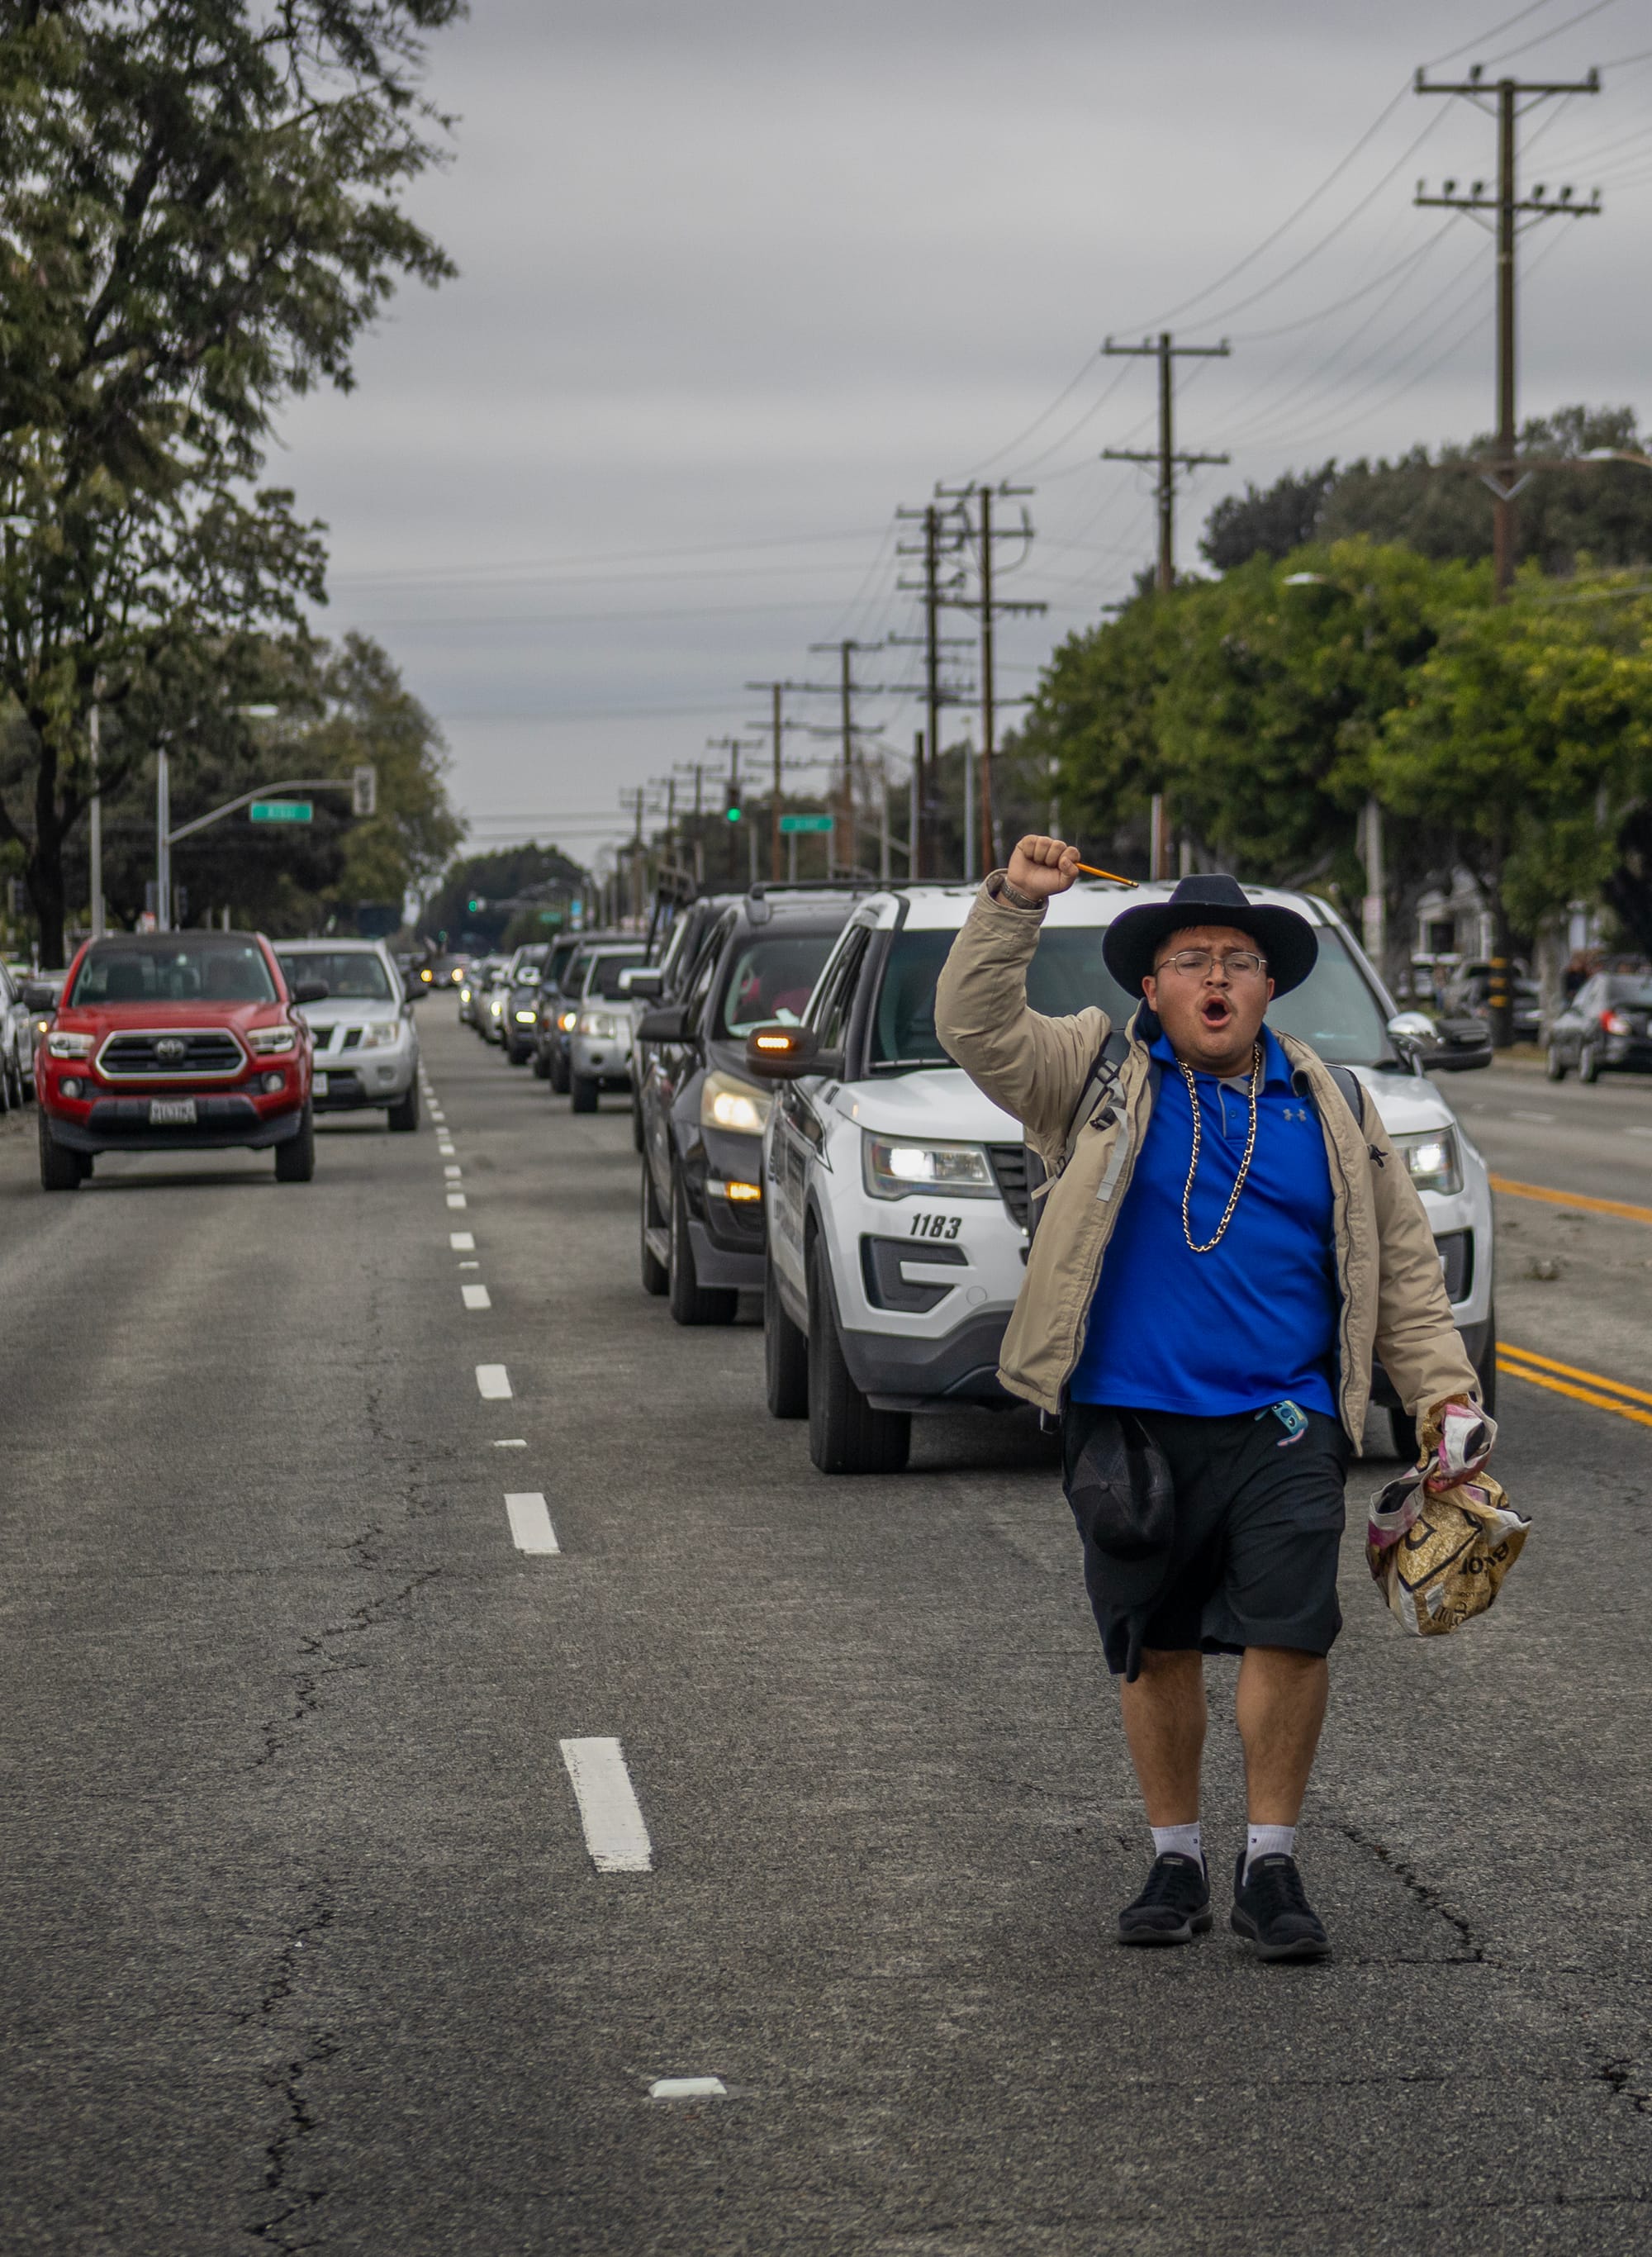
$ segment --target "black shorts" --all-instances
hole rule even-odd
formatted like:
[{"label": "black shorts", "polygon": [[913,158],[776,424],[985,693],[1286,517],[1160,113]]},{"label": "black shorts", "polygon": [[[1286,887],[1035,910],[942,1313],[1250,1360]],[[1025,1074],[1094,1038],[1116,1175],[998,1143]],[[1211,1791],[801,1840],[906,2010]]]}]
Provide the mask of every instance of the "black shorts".
[{"label": "black shorts", "polygon": [[[1149,1650],[1237,1653],[1253,1645],[1327,1654],[1341,1627],[1336,1574],[1345,1521],[1345,1482],[1352,1451],[1338,1419],[1307,1412],[1307,1431],[1291,1442],[1272,1413],[1202,1418],[1147,1410],[1134,1412],[1168,1461],[1175,1488],[1175,1533],[1168,1574],[1147,1612],[1140,1644]],[[1109,1589],[1111,1561],[1082,1529],[1086,1583],[1109,1667],[1117,1675],[1124,1671],[1127,1645],[1126,1610]],[[1069,1488],[1079,1454],[1103,1411],[1093,1404],[1070,1403],[1063,1428]]]}]

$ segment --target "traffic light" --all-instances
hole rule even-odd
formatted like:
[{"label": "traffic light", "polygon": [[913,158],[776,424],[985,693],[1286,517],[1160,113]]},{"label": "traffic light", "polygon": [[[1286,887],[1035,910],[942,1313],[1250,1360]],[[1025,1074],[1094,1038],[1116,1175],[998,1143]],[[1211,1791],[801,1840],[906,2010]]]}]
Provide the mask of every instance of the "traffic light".
[{"label": "traffic light", "polygon": [[479,915],[484,912],[487,907],[486,897],[476,896],[469,896],[467,902],[467,913],[473,915]]},{"label": "traffic light", "polygon": [[742,819],[742,809],[739,791],[737,786],[731,785],[727,787],[725,808],[725,820],[731,824],[738,824]]},{"label": "traffic light", "polygon": [[362,818],[372,817],[376,813],[377,778],[376,766],[364,762],[352,768],[352,810],[355,816]]}]

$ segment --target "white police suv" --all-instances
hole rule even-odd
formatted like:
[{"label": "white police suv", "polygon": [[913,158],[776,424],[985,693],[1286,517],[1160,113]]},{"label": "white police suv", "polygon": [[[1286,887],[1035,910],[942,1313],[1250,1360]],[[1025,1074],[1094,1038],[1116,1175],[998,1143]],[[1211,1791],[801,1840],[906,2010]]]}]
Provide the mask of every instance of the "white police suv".
[{"label": "white police suv", "polygon": [[[917,885],[868,896],[850,917],[798,1028],[758,1028],[747,1040],[751,1070],[779,1084],[763,1147],[768,1235],[764,1301],[766,1395],[774,1417],[809,1419],[811,1460],[824,1473],[893,1472],[907,1461],[912,1413],[1013,1404],[996,1377],[1001,1339],[1023,1275],[1028,1242],[1028,1165],[1019,1123],[985,1097],[942,1051],[935,1029],[935,981],[974,898],[973,888]],[[1432,1225],[1456,1320],[1491,1404],[1494,1386],[1492,1209],[1486,1169],[1428,1071],[1489,1063],[1489,1047],[1449,1048],[1420,1014],[1401,1015],[1337,914],[1313,897],[1247,887],[1253,899],[1294,908],[1318,930],[1319,959],[1306,983],[1270,1008],[1269,1022],[1359,1073],[1411,1172]],[[1105,969],[1101,936],[1118,910],[1170,891],[1150,884],[1133,892],[1082,883],[1052,900],[1027,978],[1032,1008],[1055,1016],[1098,1003],[1120,1025],[1134,1008]],[[1410,1422],[1380,1369],[1373,1398],[1388,1409],[1397,1451],[1412,1452]]]}]

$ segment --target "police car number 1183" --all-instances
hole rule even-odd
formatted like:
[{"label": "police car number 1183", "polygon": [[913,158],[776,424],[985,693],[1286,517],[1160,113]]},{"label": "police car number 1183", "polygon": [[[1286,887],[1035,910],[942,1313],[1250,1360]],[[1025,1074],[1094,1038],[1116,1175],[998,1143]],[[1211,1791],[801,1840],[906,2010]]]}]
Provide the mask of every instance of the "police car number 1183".
[{"label": "police car number 1183", "polygon": [[918,1213],[912,1217],[909,1235],[934,1240],[955,1240],[960,1235],[962,1216]]}]

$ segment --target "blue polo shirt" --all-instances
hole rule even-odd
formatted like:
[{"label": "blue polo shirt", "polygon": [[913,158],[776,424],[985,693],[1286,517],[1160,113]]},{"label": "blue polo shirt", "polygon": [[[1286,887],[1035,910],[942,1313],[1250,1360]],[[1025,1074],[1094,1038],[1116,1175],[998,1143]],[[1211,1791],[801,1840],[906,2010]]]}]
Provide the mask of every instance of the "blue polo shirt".
[{"label": "blue polo shirt", "polygon": [[[1264,1077],[1252,1166],[1226,1232],[1213,1252],[1196,1256],[1186,1244],[1181,1209],[1191,1150],[1192,1119],[1188,1087],[1166,1037],[1150,1045],[1163,1071],[1151,1121],[1106,1253],[1070,1393],[1079,1401],[1213,1417],[1257,1411],[1284,1398],[1335,1418],[1338,1295],[1331,1178],[1322,1128],[1312,1103],[1293,1088],[1290,1065],[1274,1036],[1264,1029]],[[1199,1073],[1194,1077],[1201,1121],[1201,1155],[1189,1208],[1193,1240],[1206,1244],[1218,1226],[1242,1160],[1248,1123],[1248,1075],[1229,1084]]]}]

